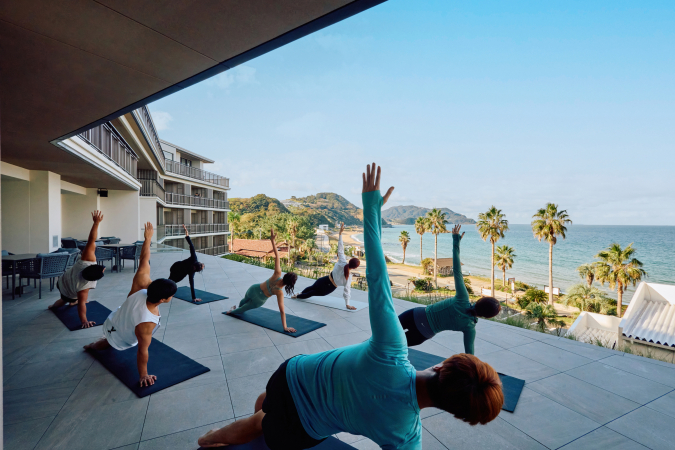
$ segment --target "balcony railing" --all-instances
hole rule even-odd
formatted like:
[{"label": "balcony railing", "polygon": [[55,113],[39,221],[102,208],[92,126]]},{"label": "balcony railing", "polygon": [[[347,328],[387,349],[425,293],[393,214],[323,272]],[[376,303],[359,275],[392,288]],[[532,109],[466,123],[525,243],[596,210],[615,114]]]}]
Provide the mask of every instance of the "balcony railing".
[{"label": "balcony railing", "polygon": [[138,179],[141,184],[140,196],[155,196],[161,199],[165,198],[164,180],[153,170],[140,169],[137,171],[138,175]]},{"label": "balcony railing", "polygon": [[159,138],[147,106],[142,107],[134,110],[134,114],[144,129],[142,130],[150,142],[154,153],[162,166],[165,166],[165,158]]},{"label": "balcony railing", "polygon": [[182,164],[176,161],[166,160],[165,163],[165,169],[167,172],[176,174],[199,180],[229,188],[229,179],[227,178],[207,171]]},{"label": "balcony railing", "polygon": [[138,157],[110,123],[106,123],[80,133],[79,136],[85,140],[108,159],[116,164],[128,173],[135,177],[136,172]]},{"label": "balcony railing", "polygon": [[195,196],[191,196],[167,192],[165,195],[165,203],[170,204],[187,206],[204,207],[222,209],[229,209],[229,202],[210,198]]},{"label": "balcony railing", "polygon": [[209,247],[211,248],[196,249],[196,252],[214,256],[228,253],[228,245],[220,245],[222,246]]},{"label": "balcony railing", "polygon": [[[204,234],[229,232],[229,224],[186,224],[185,226],[190,234]],[[164,230],[164,237],[184,236],[185,232],[182,224],[169,224],[161,226]]]}]

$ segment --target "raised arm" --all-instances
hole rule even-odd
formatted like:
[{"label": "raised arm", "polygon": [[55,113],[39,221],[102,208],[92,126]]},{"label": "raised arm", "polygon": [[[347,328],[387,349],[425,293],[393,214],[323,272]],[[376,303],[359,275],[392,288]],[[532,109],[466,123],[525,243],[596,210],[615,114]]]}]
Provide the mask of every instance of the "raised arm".
[{"label": "raised arm", "polygon": [[87,261],[96,262],[96,258],[95,253],[96,245],[95,241],[97,240],[98,232],[98,227],[100,223],[103,219],[103,215],[101,211],[95,210],[92,214],[93,224],[89,234],[88,240],[84,250],[82,253],[81,258],[83,261]]},{"label": "raised arm", "polygon": [[271,235],[270,239],[275,257],[275,266],[273,278],[274,282],[281,274],[281,266],[279,253],[276,245],[275,238],[275,233],[273,227],[271,230]]},{"label": "raised arm", "polygon": [[392,186],[383,199],[380,193],[380,168],[373,163],[363,175],[363,189],[362,194],[364,221],[364,244],[367,257],[366,277],[368,284],[369,314],[372,333],[370,340],[371,344],[376,351],[398,357],[407,347],[405,335],[394,307],[386,263],[381,243],[381,209],[393,190]]},{"label": "raised arm", "polygon": [[342,234],[344,229],[344,223],[341,223],[340,232],[339,230],[338,246],[337,253],[338,263],[346,264],[347,260],[344,251],[344,246],[342,238]]},{"label": "raised arm", "polygon": [[151,251],[150,246],[152,237],[154,233],[153,225],[149,222],[145,224],[144,240],[139,261],[139,266],[132,282],[132,288],[128,295],[129,296],[137,292],[142,289],[146,289],[151,283],[150,272],[150,255]]},{"label": "raised arm", "polygon": [[455,298],[469,302],[469,296],[468,291],[465,285],[461,267],[460,254],[460,243],[465,233],[459,234],[462,225],[457,225],[452,229],[453,245],[453,270],[454,282],[456,293]]},{"label": "raised arm", "polygon": [[185,238],[189,245],[189,249],[190,251],[191,257],[195,263],[197,260],[197,256],[195,251],[194,246],[189,236],[189,233],[185,225],[183,223],[183,227],[185,231]]}]

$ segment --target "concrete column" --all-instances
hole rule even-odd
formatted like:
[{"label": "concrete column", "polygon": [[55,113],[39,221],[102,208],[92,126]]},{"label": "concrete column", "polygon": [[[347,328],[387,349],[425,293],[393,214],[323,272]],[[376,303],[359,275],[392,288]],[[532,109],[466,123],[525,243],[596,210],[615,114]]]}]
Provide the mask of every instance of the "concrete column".
[{"label": "concrete column", "polygon": [[30,253],[48,253],[60,247],[61,229],[61,180],[60,175],[46,171],[30,171],[30,204],[29,208],[30,214]]},{"label": "concrete column", "polygon": [[[61,194],[62,237],[72,237],[78,239],[85,239],[88,237],[92,224],[91,212],[101,209],[98,194],[96,188],[87,188],[84,195],[66,191]],[[104,212],[104,220],[112,220]],[[107,235],[101,234],[99,229],[99,237]]]},{"label": "concrete column", "polygon": [[30,182],[7,177],[2,175],[2,193],[1,204],[5,214],[2,215],[2,249],[15,254],[30,252]]},{"label": "concrete column", "polygon": [[140,205],[139,232],[139,240],[142,236],[140,229],[144,228],[146,222],[152,223],[155,231],[152,242],[157,242],[159,234],[158,226],[157,205],[158,205],[157,200],[153,197],[140,197],[139,200]]},{"label": "concrete column", "polygon": [[101,209],[104,215],[104,219],[99,228],[99,234],[103,236],[115,236],[121,238],[121,243],[129,243],[140,239],[142,235],[141,231],[140,212],[140,198],[137,191],[129,190],[108,190],[108,197],[100,198]]}]

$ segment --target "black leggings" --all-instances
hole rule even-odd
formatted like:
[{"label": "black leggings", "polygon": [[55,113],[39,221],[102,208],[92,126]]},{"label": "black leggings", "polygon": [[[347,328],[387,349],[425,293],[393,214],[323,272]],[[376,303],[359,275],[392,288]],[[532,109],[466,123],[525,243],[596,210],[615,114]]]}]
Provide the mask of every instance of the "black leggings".
[{"label": "black leggings", "polygon": [[402,327],[404,329],[408,347],[416,346],[421,344],[428,339],[419,331],[414,315],[414,310],[418,308],[414,308],[406,311],[399,315],[399,320]]},{"label": "black leggings", "polygon": [[325,296],[333,292],[336,288],[330,280],[329,275],[324,277],[320,278],[311,286],[304,289],[301,293],[297,295],[297,298],[304,299],[315,296]]}]

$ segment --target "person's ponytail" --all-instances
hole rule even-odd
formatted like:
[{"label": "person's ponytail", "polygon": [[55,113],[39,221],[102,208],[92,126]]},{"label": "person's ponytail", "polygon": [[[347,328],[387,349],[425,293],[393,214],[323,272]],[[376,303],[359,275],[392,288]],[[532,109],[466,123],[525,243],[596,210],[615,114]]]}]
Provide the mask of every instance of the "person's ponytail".
[{"label": "person's ponytail", "polygon": [[360,260],[357,258],[351,258],[348,263],[348,264],[344,266],[344,276],[346,281],[349,278],[350,270],[358,268],[360,264]]}]

